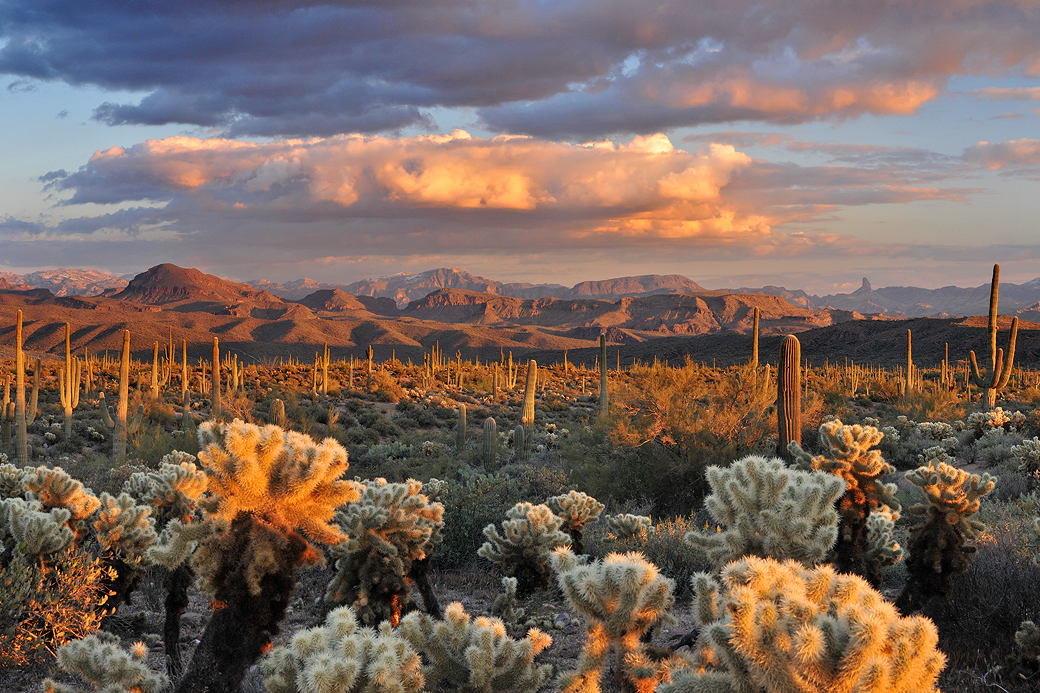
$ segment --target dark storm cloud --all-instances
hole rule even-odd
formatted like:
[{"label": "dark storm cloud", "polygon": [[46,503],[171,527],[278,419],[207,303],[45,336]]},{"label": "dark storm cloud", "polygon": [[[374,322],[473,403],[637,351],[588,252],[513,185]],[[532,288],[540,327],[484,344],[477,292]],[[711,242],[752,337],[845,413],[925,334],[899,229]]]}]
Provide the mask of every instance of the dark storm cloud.
[{"label": "dark storm cloud", "polygon": [[98,103],[94,118],[112,124],[180,123],[222,129],[225,135],[299,136],[386,131],[429,124],[425,110],[434,107],[473,107],[489,129],[552,136],[595,137],[613,133],[650,133],[677,126],[750,120],[784,123],[868,113],[910,113],[942,91],[951,74],[1040,71],[1040,18],[1033,3],[1014,0],[888,3],[877,0],[841,3],[733,0],[586,0],[552,3],[530,0],[492,1],[248,2],[231,0],[187,3],[113,0],[7,0],[0,5],[0,72],[14,76],[17,89],[38,79],[144,93],[138,101]]}]

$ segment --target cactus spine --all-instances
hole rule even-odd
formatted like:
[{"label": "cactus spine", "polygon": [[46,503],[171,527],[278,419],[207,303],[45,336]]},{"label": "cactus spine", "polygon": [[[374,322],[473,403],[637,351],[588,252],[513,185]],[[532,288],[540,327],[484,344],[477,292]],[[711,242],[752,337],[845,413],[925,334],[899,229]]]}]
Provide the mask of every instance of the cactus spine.
[{"label": "cactus spine", "polygon": [[487,417],[484,422],[483,427],[483,434],[481,451],[483,463],[486,473],[492,474],[495,468],[497,448],[497,425],[494,417]]},{"label": "cactus spine", "polygon": [[600,334],[600,356],[599,360],[600,378],[599,409],[603,413],[609,412],[609,396],[607,382],[606,347],[606,339],[605,334]]},{"label": "cactus spine", "polygon": [[113,459],[118,465],[126,461],[126,450],[127,434],[135,432],[139,426],[143,412],[143,405],[139,405],[138,411],[132,421],[127,422],[130,345],[130,332],[124,329],[123,342],[120,359],[120,372],[119,397],[116,407],[116,416],[114,421],[110,414],[102,391],[99,396],[99,407],[103,424],[113,433]]},{"label": "cactus spine", "polygon": [[979,371],[974,350],[970,352],[971,367],[972,371],[970,375],[971,383],[985,390],[985,405],[988,410],[995,408],[997,391],[1006,387],[1013,367],[1018,328],[1018,319],[1016,315],[1012,320],[1007,352],[997,347],[997,326],[999,275],[999,264],[994,264],[991,286],[988,331],[990,338],[990,369],[988,373]]},{"label": "cactus spine", "polygon": [[464,449],[466,436],[467,413],[465,404],[459,403],[458,414],[456,437],[456,446],[457,452],[461,453]]},{"label": "cactus spine", "polygon": [[800,341],[793,335],[788,335],[782,344],[780,362],[777,373],[777,388],[778,450],[786,459],[791,460],[791,454],[788,450],[789,443],[801,443],[801,393],[800,388],[801,374]]},{"label": "cactus spine", "polygon": [[70,325],[66,322],[65,329],[65,365],[59,369],[59,388],[60,402],[64,410],[64,430],[66,443],[70,441],[72,432],[72,412],[78,406],[81,375],[81,364],[78,358],[73,359],[71,355],[70,342]]},{"label": "cactus spine", "polygon": [[221,368],[219,358],[219,349],[218,338],[214,336],[212,352],[211,387],[212,415],[215,420],[222,415],[221,394]]}]

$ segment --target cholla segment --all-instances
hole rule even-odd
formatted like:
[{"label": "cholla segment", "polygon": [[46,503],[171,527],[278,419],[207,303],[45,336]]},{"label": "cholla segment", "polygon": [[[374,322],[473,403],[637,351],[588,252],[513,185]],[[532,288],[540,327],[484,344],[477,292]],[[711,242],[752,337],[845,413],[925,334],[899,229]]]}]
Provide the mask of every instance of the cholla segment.
[{"label": "cholla segment", "polygon": [[675,673],[672,682],[661,685],[658,693],[682,693],[759,691],[769,693],[924,693],[936,690],[935,683],[946,659],[938,649],[935,624],[923,617],[904,618],[860,577],[836,572],[829,565],[810,569],[796,562],[749,557],[724,568],[720,585],[712,576],[701,573],[693,579],[701,628],[695,666]]},{"label": "cholla segment", "polygon": [[149,472],[136,472],[125,482],[122,491],[129,494],[140,504],[151,508],[158,528],[164,528],[173,518],[185,523],[191,523],[195,517],[198,501],[206,490],[208,485],[207,474],[193,464],[198,460],[192,455],[179,451],[174,451],[163,457],[158,470]]},{"label": "cholla segment", "polygon": [[706,500],[706,508],[725,529],[721,532],[688,532],[685,538],[687,542],[703,550],[720,566],[743,556],[771,557],[778,560],[795,559],[809,566],[824,561],[836,541],[839,520],[834,503],[846,489],[842,478],[822,472],[807,472],[787,468],[781,459],[748,456],[727,467],[709,466],[706,473],[713,492]]},{"label": "cholla segment", "polygon": [[502,532],[493,524],[487,525],[483,531],[488,540],[478,549],[478,555],[500,565],[506,576],[517,576],[518,588],[521,595],[529,594],[533,589],[547,587],[551,578],[550,554],[556,547],[570,545],[571,538],[560,530],[563,521],[544,504],[536,505],[521,501],[507,512],[507,519],[502,522]]}]

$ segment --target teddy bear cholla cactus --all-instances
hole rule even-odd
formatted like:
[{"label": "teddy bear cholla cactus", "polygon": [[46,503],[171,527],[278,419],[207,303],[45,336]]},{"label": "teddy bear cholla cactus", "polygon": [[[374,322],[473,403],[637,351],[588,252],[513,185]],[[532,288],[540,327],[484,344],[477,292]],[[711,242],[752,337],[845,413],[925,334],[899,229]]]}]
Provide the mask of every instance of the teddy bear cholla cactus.
[{"label": "teddy bear cholla cactus", "polygon": [[669,677],[673,668],[686,661],[682,658],[671,657],[654,662],[640,639],[653,628],[675,621],[669,612],[674,604],[673,581],[661,575],[656,567],[636,551],[624,554],[610,553],[604,560],[588,565],[580,565],[574,553],[565,547],[554,551],[552,559],[558,583],[571,606],[588,620],[587,641],[576,670],[562,674],[560,681],[561,691],[573,693],[597,691],[612,648],[617,660],[616,674],[624,689],[646,693],[653,691],[660,682]]},{"label": "teddy bear cholla cactus", "polygon": [[[148,650],[142,642],[135,643],[128,652],[118,647],[115,636],[104,634],[102,636],[92,635],[65,645],[58,652],[58,666],[68,672],[74,672],[91,685],[91,689],[105,693],[162,693],[169,685],[169,680],[163,675],[150,673],[144,661]],[[80,689],[48,678],[43,681],[43,693],[79,693]]]},{"label": "teddy bear cholla cactus", "polygon": [[0,501],[0,555],[19,550],[26,555],[41,558],[63,550],[72,544],[74,535],[67,525],[71,512],[64,508],[52,508],[47,512],[37,500],[25,500],[21,498],[7,498]]},{"label": "teddy bear cholla cactus", "polygon": [[980,499],[994,489],[997,479],[986,473],[980,477],[947,464],[945,452],[938,448],[928,448],[929,458],[926,464],[906,474],[906,478],[924,491],[929,504],[918,504],[910,507],[910,513],[924,519],[910,529],[907,566],[909,577],[896,603],[900,609],[907,613],[923,606],[930,597],[945,595],[950,589],[952,576],[967,571],[977,549],[969,542],[979,537],[985,528],[984,524],[971,518],[980,508]]},{"label": "teddy bear cholla cactus", "polygon": [[331,611],[323,625],[299,632],[292,639],[290,645],[273,648],[260,663],[268,693],[413,693],[423,689],[424,682],[420,657],[405,639],[385,621],[378,630],[368,627],[359,627],[353,609],[344,606]]},{"label": "teddy bear cholla cactus", "polygon": [[722,572],[721,585],[710,575],[702,572],[694,577],[696,616],[701,625],[694,666],[674,673],[672,682],[661,685],[658,693],[683,693],[755,691],[769,693],[922,693],[935,690],[935,682],[946,660],[936,648],[937,633],[933,622],[923,617],[904,618],[859,576],[837,573],[829,564],[810,569],[796,562],[749,557],[728,565]]},{"label": "teddy bear cholla cactus", "polygon": [[563,521],[544,504],[536,505],[521,501],[507,512],[507,519],[502,522],[502,532],[493,524],[487,525],[482,532],[488,540],[478,550],[478,555],[500,565],[506,576],[517,578],[519,595],[526,595],[539,588],[546,588],[550,583],[552,572],[550,557],[552,551],[559,546],[568,546],[571,542],[570,536],[560,530]]},{"label": "teddy bear cholla cactus", "polygon": [[607,529],[614,539],[622,541],[638,537],[645,540],[648,535],[654,528],[650,517],[626,513],[606,517]]},{"label": "teddy bear cholla cactus", "polygon": [[583,492],[571,490],[566,494],[554,496],[547,499],[546,504],[562,521],[561,529],[571,538],[573,551],[579,555],[585,553],[582,538],[582,532],[585,525],[598,519],[604,508],[604,504]]},{"label": "teddy bear cholla cactus", "polygon": [[173,519],[166,528],[167,550],[160,553],[166,562],[176,566],[198,541],[190,562],[203,587],[212,594],[216,607],[177,691],[230,690],[237,686],[247,668],[261,653],[277,630],[295,585],[294,571],[299,566],[320,564],[324,556],[311,542],[334,544],[348,538],[331,521],[338,506],[359,500],[358,484],[341,478],[348,467],[346,450],[330,438],[317,445],[309,436],[271,426],[258,426],[237,420],[229,424],[208,421],[199,427],[199,438],[203,448],[197,456],[207,472],[209,496],[200,502],[206,519],[189,525]]},{"label": "teddy bear cholla cactus", "polygon": [[780,459],[748,456],[725,468],[710,465],[706,475],[713,491],[704,504],[715,519],[726,528],[721,532],[688,532],[684,538],[687,542],[703,550],[720,566],[743,556],[771,557],[778,560],[793,559],[810,566],[825,560],[837,537],[839,517],[833,504],[846,488],[843,480],[831,474],[788,469]]},{"label": "teddy bear cholla cactus", "polygon": [[[350,540],[333,546],[329,552],[336,560],[336,573],[327,589],[326,600],[332,603],[346,602],[353,605],[362,623],[371,626],[387,619],[396,627],[402,609],[409,601],[413,569],[441,539],[441,529],[443,525],[443,504],[430,502],[422,493],[423,483],[412,479],[404,483],[389,483],[384,479],[378,478],[366,483],[360,502],[345,505],[336,515],[336,520]],[[433,596],[432,590],[427,583],[419,588],[425,600]],[[426,608],[432,612],[439,612],[435,599]],[[418,582],[425,582],[425,572],[419,571]]]},{"label": "teddy bear cholla cactus", "polygon": [[1023,440],[1021,444],[1011,447],[1011,453],[1019,460],[1020,464],[1019,469],[1022,471],[1032,475],[1040,475],[1040,438],[1035,437],[1030,440]]},{"label": "teddy bear cholla cactus", "polygon": [[429,690],[436,690],[442,684],[459,693],[533,693],[546,684],[552,673],[551,665],[536,665],[534,658],[553,643],[551,637],[536,628],[530,629],[523,640],[514,640],[508,636],[505,624],[498,618],[479,616],[472,620],[459,601],[446,606],[443,620],[435,620],[425,613],[413,612],[401,619],[398,631],[427,660],[423,672]]},{"label": "teddy bear cholla cactus", "polygon": [[880,566],[869,562],[866,555],[868,538],[866,525],[872,512],[884,512],[894,521],[899,518],[900,504],[895,495],[897,490],[896,484],[883,484],[879,479],[895,472],[895,468],[886,462],[876,447],[885,435],[875,427],[858,425],[847,426],[837,419],[822,423],[819,429],[820,439],[826,447],[826,453],[814,457],[795,444],[790,446],[797,468],[807,471],[824,471],[840,477],[845,483],[845,490],[838,503],[840,519],[838,539],[835,548],[835,567],[842,572],[849,572],[861,575],[876,585],[881,583]]}]

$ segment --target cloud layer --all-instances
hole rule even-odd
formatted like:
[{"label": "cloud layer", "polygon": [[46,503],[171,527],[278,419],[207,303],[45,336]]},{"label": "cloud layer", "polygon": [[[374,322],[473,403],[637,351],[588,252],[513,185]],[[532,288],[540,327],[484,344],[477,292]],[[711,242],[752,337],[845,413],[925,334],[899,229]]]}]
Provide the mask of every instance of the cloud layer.
[{"label": "cloud layer", "polygon": [[578,0],[561,4],[526,0],[375,1],[211,0],[199,3],[50,0],[11,0],[0,5],[0,71],[21,80],[49,80],[145,93],[139,101],[98,103],[94,117],[106,123],[181,123],[221,129],[228,136],[321,136],[427,126],[433,107],[472,108],[491,131],[583,139],[618,133],[648,134],[677,126],[749,120],[789,123],[815,119],[910,113],[943,91],[951,74],[1040,74],[1040,14],[1036,0],[983,0],[821,3],[786,0]]}]

